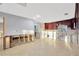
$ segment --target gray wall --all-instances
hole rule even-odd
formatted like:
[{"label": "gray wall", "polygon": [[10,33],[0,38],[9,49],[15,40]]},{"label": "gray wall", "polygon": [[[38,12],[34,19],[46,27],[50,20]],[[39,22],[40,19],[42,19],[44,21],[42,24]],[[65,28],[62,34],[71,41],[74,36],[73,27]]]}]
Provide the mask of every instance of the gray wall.
[{"label": "gray wall", "polygon": [[3,13],[0,13],[0,16],[6,16],[6,35],[13,35],[22,34],[22,30],[34,30],[34,22],[32,20],[20,17],[16,16]]},{"label": "gray wall", "polygon": [[22,30],[34,30],[34,25],[33,21],[29,20],[22,19],[12,18],[12,17],[8,19],[7,24],[8,27],[7,28],[8,30],[7,31],[8,33],[6,34],[16,34],[14,33],[18,34],[21,34],[22,32]]}]

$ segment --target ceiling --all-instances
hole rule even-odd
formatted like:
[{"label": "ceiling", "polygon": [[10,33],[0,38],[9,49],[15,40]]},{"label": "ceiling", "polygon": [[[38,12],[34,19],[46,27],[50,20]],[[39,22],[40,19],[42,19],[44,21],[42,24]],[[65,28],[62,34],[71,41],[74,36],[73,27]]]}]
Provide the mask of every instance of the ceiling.
[{"label": "ceiling", "polygon": [[13,3],[4,3],[0,5],[0,12],[3,12],[15,15],[27,18],[35,20],[35,21],[45,23],[50,22],[54,22],[68,19],[74,18],[75,14],[75,3],[30,3],[24,4],[26,3],[23,4],[19,3],[21,4]]}]

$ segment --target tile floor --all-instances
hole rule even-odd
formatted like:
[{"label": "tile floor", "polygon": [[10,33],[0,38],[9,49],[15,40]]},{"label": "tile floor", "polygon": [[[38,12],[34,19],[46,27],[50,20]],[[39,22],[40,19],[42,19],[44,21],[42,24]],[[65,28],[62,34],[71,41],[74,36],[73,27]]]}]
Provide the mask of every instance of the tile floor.
[{"label": "tile floor", "polygon": [[65,41],[58,40],[54,41],[56,40],[44,39],[39,39],[35,40],[35,41],[20,45],[16,46],[12,48],[1,51],[0,50],[0,55],[3,56],[79,56],[79,45],[75,44],[71,44],[73,43],[69,44],[64,42]]}]

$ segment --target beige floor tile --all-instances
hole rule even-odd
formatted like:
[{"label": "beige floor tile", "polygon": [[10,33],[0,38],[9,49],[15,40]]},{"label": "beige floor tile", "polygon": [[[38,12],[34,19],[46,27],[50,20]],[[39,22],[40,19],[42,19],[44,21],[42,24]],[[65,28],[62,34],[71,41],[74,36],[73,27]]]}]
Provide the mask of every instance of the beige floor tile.
[{"label": "beige floor tile", "polygon": [[57,41],[45,39],[38,39],[36,40],[35,41],[24,44],[16,46],[12,48],[1,51],[0,52],[1,57],[2,56],[6,55],[5,56],[9,55],[10,56],[70,56],[74,55],[75,56],[79,56],[79,45],[67,44],[66,45],[64,41],[55,40]]}]

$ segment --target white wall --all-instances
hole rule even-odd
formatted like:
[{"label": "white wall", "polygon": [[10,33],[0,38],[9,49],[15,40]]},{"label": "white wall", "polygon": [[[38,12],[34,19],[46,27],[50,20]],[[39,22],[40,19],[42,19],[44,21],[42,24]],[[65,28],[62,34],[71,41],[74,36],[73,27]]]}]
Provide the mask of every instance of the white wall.
[{"label": "white wall", "polygon": [[3,23],[3,17],[0,17],[0,23]]},{"label": "white wall", "polygon": [[3,25],[4,24],[0,23],[0,31],[3,31]]},{"label": "white wall", "polygon": [[3,19],[4,18],[0,17],[0,31],[3,31]]}]

